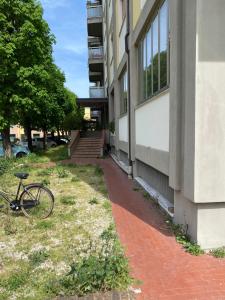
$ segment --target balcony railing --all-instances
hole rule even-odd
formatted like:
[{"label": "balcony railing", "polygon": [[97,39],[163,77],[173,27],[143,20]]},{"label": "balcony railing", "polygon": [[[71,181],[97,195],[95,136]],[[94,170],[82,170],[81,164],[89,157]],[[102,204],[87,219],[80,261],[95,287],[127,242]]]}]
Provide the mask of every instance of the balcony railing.
[{"label": "balcony railing", "polygon": [[104,51],[102,46],[98,47],[93,47],[89,48],[89,59],[103,59],[103,57]]},{"label": "balcony railing", "polygon": [[103,43],[101,38],[97,37],[88,37],[88,46],[91,47],[100,47]]},{"label": "balcony railing", "polygon": [[105,88],[103,87],[90,87],[89,92],[90,98],[105,98]]},{"label": "balcony railing", "polygon": [[102,5],[94,4],[93,5],[89,4],[87,7],[87,13],[88,19],[98,18],[102,18],[103,16],[103,10]]}]

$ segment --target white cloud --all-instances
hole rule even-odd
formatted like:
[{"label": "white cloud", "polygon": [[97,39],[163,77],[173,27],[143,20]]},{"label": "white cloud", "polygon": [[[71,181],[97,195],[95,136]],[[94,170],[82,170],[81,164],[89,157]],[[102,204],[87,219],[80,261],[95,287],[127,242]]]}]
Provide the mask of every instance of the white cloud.
[{"label": "white cloud", "polygon": [[66,45],[63,48],[63,49],[74,53],[78,55],[81,55],[87,52],[87,46],[85,45],[86,46],[82,45],[74,45],[76,44],[72,45],[74,44],[68,45],[70,44]]}]

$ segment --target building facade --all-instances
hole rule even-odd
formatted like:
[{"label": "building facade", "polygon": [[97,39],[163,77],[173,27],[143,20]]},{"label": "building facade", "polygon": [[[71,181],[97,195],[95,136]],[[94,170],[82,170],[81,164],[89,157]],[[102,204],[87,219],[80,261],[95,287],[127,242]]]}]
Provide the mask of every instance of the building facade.
[{"label": "building facade", "polygon": [[[225,87],[225,41],[224,37],[225,19],[225,0],[106,0],[104,1],[88,1],[102,11],[102,26],[101,47],[103,56],[102,60],[101,79],[97,75],[97,70],[90,70],[90,80],[96,78],[95,86],[100,86],[108,98],[109,120],[110,128],[116,128],[108,135],[113,157],[122,168],[145,188],[174,219],[176,223],[182,224],[184,228],[199,245],[206,249],[225,246]],[[93,37],[98,29],[93,27]]]}]

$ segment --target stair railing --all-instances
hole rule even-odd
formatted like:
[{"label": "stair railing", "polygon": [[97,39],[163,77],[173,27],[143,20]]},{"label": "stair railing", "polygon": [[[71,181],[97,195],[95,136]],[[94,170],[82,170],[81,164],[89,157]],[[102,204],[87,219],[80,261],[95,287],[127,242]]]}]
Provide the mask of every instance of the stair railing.
[{"label": "stair railing", "polygon": [[68,146],[68,154],[71,159],[71,157],[72,155],[75,150],[76,147],[79,141],[80,137],[80,131],[78,130],[72,130],[71,133],[71,141]]},{"label": "stair railing", "polygon": [[102,130],[101,135],[101,147],[100,152],[101,150],[100,155],[102,158],[104,155],[104,150],[106,137],[106,133],[105,130]]}]

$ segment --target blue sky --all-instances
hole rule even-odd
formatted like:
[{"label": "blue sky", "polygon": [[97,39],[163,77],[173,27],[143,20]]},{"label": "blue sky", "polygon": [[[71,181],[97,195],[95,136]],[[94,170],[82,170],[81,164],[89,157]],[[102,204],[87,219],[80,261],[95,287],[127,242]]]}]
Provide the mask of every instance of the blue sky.
[{"label": "blue sky", "polygon": [[44,9],[44,16],[56,38],[57,43],[54,47],[54,54],[55,62],[66,75],[66,86],[80,97],[88,97],[88,90],[89,84],[88,79],[87,56],[87,44],[86,11],[86,0],[40,0],[41,3]]}]

